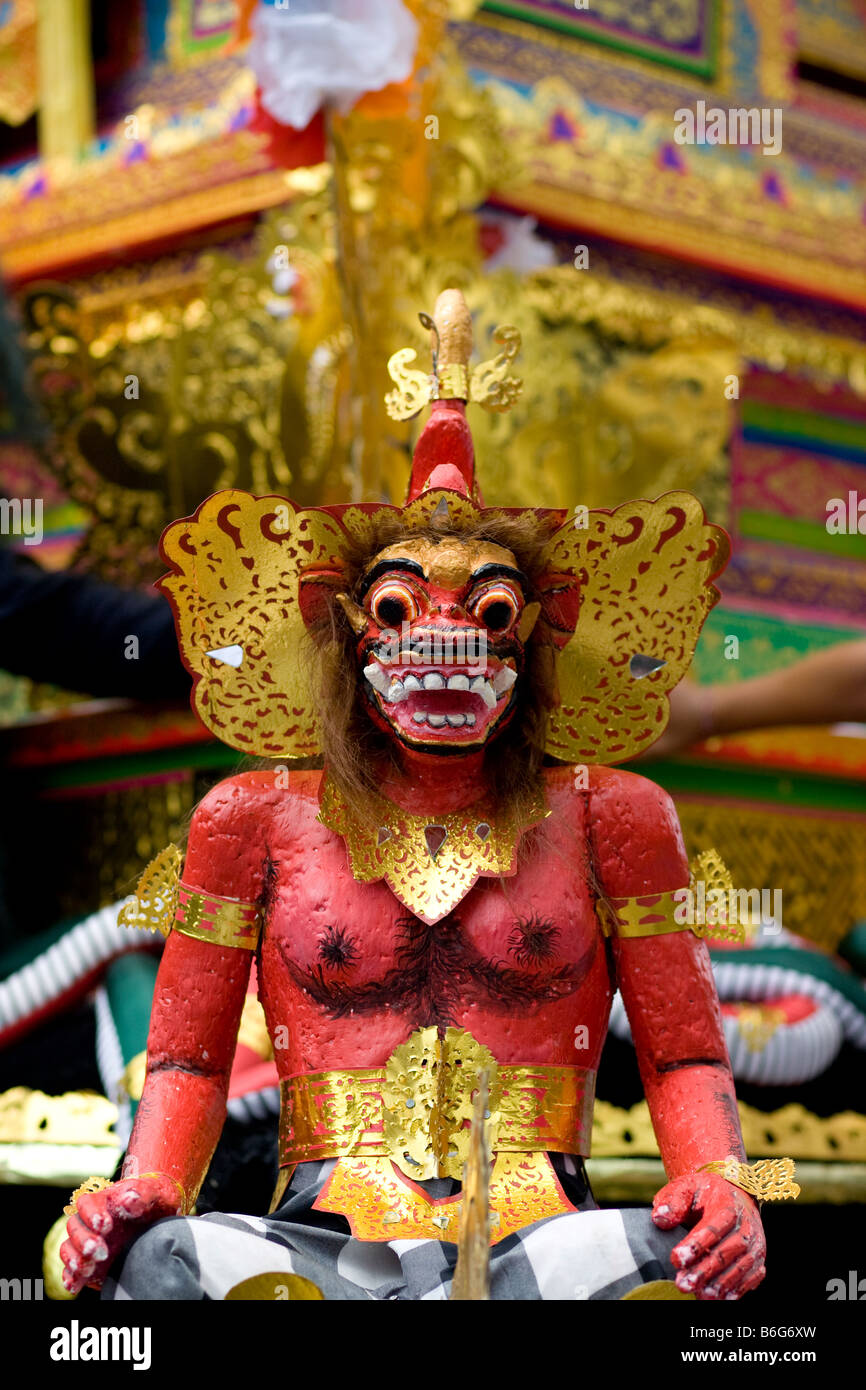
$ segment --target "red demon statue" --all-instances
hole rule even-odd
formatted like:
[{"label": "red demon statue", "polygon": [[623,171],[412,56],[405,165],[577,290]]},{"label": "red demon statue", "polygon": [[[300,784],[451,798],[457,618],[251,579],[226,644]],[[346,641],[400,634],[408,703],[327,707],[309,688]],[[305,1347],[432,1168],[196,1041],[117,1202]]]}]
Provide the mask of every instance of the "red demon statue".
[{"label": "red demon statue", "polygon": [[[501,357],[470,373],[471,323],[461,294],[448,290],[435,306],[433,376],[410,369],[411,351],[394,355],[389,409],[403,419],[432,397],[431,414],[416,446],[407,506],[364,504],[300,510],[283,499],[223,491],[167,530],[162,543],[183,658],[195,678],[194,709],[227,744],[271,761],[219,784],[197,808],[154,997],[144,1092],[120,1181],[78,1200],[62,1251],[67,1289],[104,1286],[105,1297],[222,1298],[239,1282],[259,1275],[310,1280],[325,1298],[446,1298],[451,1289],[473,1099],[486,1072],[491,1298],[617,1298],[649,1280],[668,1279],[702,1299],[737,1299],[764,1279],[765,1242],[755,1195],[767,1195],[747,1165],[707,944],[676,919],[674,894],[690,881],[680,828],[668,794],[645,778],[604,766],[636,755],[665,730],[669,692],[686,670],[728,552],[727,539],[686,492],[569,518],[564,512],[484,508],[477,488],[466,401],[503,406],[519,385],[507,374],[517,335],[506,330]],[[269,1216],[190,1216],[221,1131],[241,1011],[253,957],[281,1083],[280,1177]],[[598,1210],[586,1181],[595,1078],[616,987],[628,1010],[646,1095],[668,1180],[649,1210]]]}]

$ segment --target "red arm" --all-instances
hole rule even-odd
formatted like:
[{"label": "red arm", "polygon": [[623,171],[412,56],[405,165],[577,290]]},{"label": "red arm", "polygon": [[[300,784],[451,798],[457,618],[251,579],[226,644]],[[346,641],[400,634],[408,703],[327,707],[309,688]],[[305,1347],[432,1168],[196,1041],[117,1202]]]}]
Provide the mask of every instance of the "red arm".
[{"label": "red arm", "polygon": [[[62,1248],[69,1288],[101,1283],[114,1256],[144,1225],[163,1216],[192,1208],[217,1144],[225,1118],[227,1090],[253,952],[244,947],[224,947],[192,937],[175,928],[169,935],[158,973],[148,1041],[146,1079],[120,1182],[97,1194],[80,1198],[77,1215],[68,1224],[70,1238]],[[261,785],[264,774],[252,774],[223,782],[200,803],[193,818],[182,879],[183,886],[250,904],[261,902],[264,890],[267,795]]]},{"label": "red arm", "polygon": [[[701,1220],[673,1252],[679,1286],[705,1297],[738,1295],[763,1278],[763,1234],[757,1208],[748,1196],[715,1174],[698,1174],[701,1165],[733,1155],[745,1161],[734,1087],[707,945],[686,930],[661,935],[611,939],[617,979],[630,1021],[641,1077],[665,1169],[671,1181],[656,1197],[653,1214],[658,1225],[669,1228],[701,1212]],[[690,875],[677,816],[669,795],[654,784],[633,775],[599,770],[591,799],[595,861],[606,894],[613,897],[636,897],[686,886]]]}]

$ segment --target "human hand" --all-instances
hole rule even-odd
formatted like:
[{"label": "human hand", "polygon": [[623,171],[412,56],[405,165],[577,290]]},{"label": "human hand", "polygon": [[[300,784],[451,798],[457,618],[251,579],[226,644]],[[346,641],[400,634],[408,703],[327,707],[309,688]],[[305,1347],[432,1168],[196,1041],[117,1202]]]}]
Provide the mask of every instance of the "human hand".
[{"label": "human hand", "polygon": [[687,677],[674,688],[669,694],[670,710],[669,722],[664,732],[641,756],[648,759],[672,756],[711,736],[713,729],[713,693],[711,687],[699,684]]}]

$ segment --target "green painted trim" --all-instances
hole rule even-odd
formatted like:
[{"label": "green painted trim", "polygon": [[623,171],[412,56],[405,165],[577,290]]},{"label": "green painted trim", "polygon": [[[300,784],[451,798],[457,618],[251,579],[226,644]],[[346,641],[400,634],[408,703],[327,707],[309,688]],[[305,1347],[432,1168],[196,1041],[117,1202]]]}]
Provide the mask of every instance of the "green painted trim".
[{"label": "green painted trim", "polygon": [[744,400],[740,412],[742,423],[746,426],[753,426],[791,438],[807,447],[810,439],[853,449],[859,452],[866,450],[866,422],[852,421],[840,416],[765,404],[757,401]]},{"label": "green painted trim", "polygon": [[47,767],[24,767],[12,769],[12,774],[26,774],[29,782],[37,781],[41,789],[71,789],[81,787],[96,789],[103,783],[141,780],[145,777],[186,770],[228,769],[232,772],[239,767],[244,755],[215,741],[207,744],[189,744],[160,749],[146,754],[88,759]]},{"label": "green painted trim", "polygon": [[[732,609],[719,605],[708,615],[697,645],[691,673],[699,683],[719,683],[732,684],[787,667],[797,659],[848,641],[862,641],[866,635],[862,627],[848,627],[837,624],[817,625],[745,610]],[[726,637],[734,635],[740,644],[738,659],[726,659],[724,653]]]},{"label": "green painted trim", "polygon": [[830,810],[866,815],[866,784],[861,782],[800,773],[790,773],[769,769],[706,763],[696,759],[687,761],[660,761],[638,765],[625,765],[625,770],[638,771],[674,796],[678,794],[702,797],[713,801],[768,802],[788,807],[815,811]]},{"label": "green painted trim", "polygon": [[566,34],[580,41],[591,42],[616,51],[633,55],[662,66],[689,73],[707,79],[712,79],[716,74],[718,61],[719,17],[718,5],[714,5],[713,20],[711,27],[710,54],[707,59],[690,59],[669,55],[665,50],[642,46],[636,41],[632,43],[593,31],[580,32],[571,21],[541,14],[518,3],[509,3],[505,0],[486,0],[480,10],[511,18]]},{"label": "green painted trim", "polygon": [[741,536],[833,555],[840,558],[866,560],[866,535],[848,533],[831,534],[819,523],[796,517],[786,517],[753,509],[744,509],[737,514],[737,528]]}]

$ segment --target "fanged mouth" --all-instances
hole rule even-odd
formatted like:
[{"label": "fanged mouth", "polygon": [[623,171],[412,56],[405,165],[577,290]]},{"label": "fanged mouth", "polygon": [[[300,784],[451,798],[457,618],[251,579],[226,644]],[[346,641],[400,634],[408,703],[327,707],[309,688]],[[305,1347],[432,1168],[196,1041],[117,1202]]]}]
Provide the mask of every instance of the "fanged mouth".
[{"label": "fanged mouth", "polygon": [[510,693],[518,677],[513,663],[492,662],[481,672],[474,667],[467,670],[450,665],[435,668],[389,669],[373,658],[364,669],[364,675],[375,693],[379,707],[392,724],[409,737],[422,735],[462,742],[475,742],[500,716],[508,705]]}]

